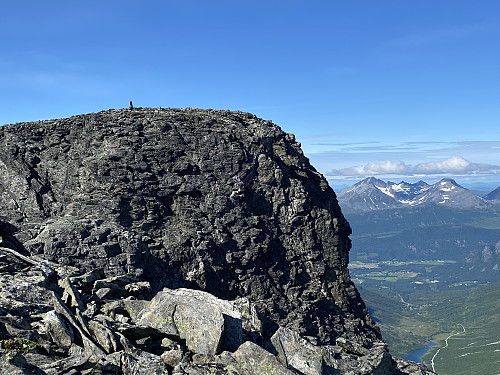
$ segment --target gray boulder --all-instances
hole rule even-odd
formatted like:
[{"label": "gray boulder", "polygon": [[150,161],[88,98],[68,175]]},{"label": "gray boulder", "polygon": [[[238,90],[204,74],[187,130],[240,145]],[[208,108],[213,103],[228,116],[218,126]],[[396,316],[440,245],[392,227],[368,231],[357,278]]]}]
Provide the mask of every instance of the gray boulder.
[{"label": "gray boulder", "polygon": [[190,290],[181,288],[176,290],[165,289],[157,294],[150,303],[137,317],[137,325],[151,327],[171,336],[177,336],[185,340],[188,348],[194,353],[205,355],[214,355],[224,349],[235,350],[242,343],[241,314],[235,310],[231,302],[218,299],[214,296],[202,291]]},{"label": "gray boulder", "polygon": [[285,366],[289,366],[299,371],[305,375],[320,375],[327,374],[326,367],[323,360],[323,352],[321,348],[313,345],[303,338],[299,336],[299,334],[287,328],[280,327],[272,337],[271,342],[280,360]]},{"label": "gray boulder", "polygon": [[136,351],[133,355],[127,354],[123,354],[121,361],[121,367],[124,375],[169,375],[168,369],[161,357],[147,352],[141,351]]},{"label": "gray boulder", "polygon": [[251,342],[244,342],[233,355],[238,365],[241,369],[241,374],[256,375],[266,375],[270,374],[277,375],[290,375],[295,374],[289,370],[279,362],[278,358],[276,357],[259,346]]},{"label": "gray boulder", "polygon": [[113,326],[110,321],[111,319],[103,315],[99,315],[92,320],[88,323],[92,336],[99,345],[103,348],[106,353],[112,353],[118,351],[119,345],[119,338],[115,335]]},{"label": "gray boulder", "polygon": [[261,347],[251,342],[245,342],[234,353],[224,352],[220,355],[204,363],[181,363],[173,369],[173,375],[268,375],[295,375],[296,373],[283,366],[276,357]]},{"label": "gray boulder", "polygon": [[45,316],[43,321],[45,325],[45,332],[47,336],[48,334],[50,340],[59,347],[68,350],[75,341],[74,336],[73,330],[70,325],[67,324],[55,310],[50,310],[52,311],[47,312]]},{"label": "gray boulder", "polygon": [[174,348],[167,350],[163,353],[162,353],[161,357],[165,364],[171,367],[175,367],[176,366],[182,361],[184,354],[181,348],[177,347],[178,348]]}]

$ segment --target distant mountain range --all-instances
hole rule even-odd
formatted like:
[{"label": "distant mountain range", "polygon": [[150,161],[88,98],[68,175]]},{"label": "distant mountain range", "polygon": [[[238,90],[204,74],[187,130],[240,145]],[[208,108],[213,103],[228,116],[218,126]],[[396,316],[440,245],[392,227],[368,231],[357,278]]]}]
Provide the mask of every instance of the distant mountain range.
[{"label": "distant mountain range", "polygon": [[434,204],[446,207],[466,209],[477,208],[486,208],[500,201],[500,187],[496,189],[482,198],[477,195],[472,191],[460,186],[457,182],[452,179],[444,179],[434,184],[430,185],[423,181],[415,183],[399,182],[401,183],[386,182],[376,178],[370,177],[359,182],[354,185],[339,192],[338,197],[339,203],[343,210],[350,211],[371,211],[375,210],[422,206]]},{"label": "distant mountain range", "polygon": [[488,200],[500,200],[500,187],[497,188],[491,192],[487,194],[484,198]]}]

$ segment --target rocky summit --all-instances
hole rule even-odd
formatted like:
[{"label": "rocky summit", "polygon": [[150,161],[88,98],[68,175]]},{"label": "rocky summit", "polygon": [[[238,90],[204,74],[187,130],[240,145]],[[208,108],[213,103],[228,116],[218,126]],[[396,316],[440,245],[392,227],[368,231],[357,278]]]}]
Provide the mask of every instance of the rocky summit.
[{"label": "rocky summit", "polygon": [[307,374],[431,374],[425,367],[390,356],[380,334],[349,276],[348,261],[350,228],[327,181],[310,164],[293,135],[284,133],[278,126],[247,113],[215,110],[131,108],[75,116],[70,118],[1,126],[0,132],[0,374]]}]

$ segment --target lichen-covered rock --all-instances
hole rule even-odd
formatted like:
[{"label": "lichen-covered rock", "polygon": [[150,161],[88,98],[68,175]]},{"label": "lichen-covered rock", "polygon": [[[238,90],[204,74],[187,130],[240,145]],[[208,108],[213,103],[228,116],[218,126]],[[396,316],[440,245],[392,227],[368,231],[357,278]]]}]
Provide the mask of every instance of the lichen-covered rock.
[{"label": "lichen-covered rock", "polygon": [[[364,354],[353,352],[351,345],[343,346],[339,352],[328,347],[323,347],[323,358],[325,362],[325,367],[330,371],[334,369],[340,374],[365,375],[398,375],[407,374],[404,372],[400,372],[388,351],[386,345],[382,343],[378,343]],[[428,372],[427,375],[433,374]]]},{"label": "lichen-covered rock", "polygon": [[112,325],[109,321],[111,319],[101,315],[96,317],[90,321],[88,325],[93,337],[98,344],[103,348],[106,353],[112,353],[118,351],[119,345],[119,338],[114,334]]},{"label": "lichen-covered rock", "polygon": [[221,300],[206,292],[181,288],[176,290],[165,289],[157,294],[146,308],[137,316],[137,325],[155,328],[169,336],[177,336],[185,340],[188,348],[194,353],[206,355],[214,355],[224,349],[236,350],[242,342],[242,334],[241,315],[230,302]]},{"label": "lichen-covered rock", "polygon": [[429,370],[425,365],[406,360],[402,358],[398,357],[394,357],[395,362],[396,361],[398,368],[401,372],[401,373],[409,375],[428,375],[432,373]]},{"label": "lichen-covered rock", "polygon": [[146,352],[142,351],[138,351],[132,355],[123,353],[121,360],[121,367],[123,374],[128,375],[168,375],[168,369],[166,365],[162,359],[158,356],[151,353]]},{"label": "lichen-covered rock", "polygon": [[244,342],[233,355],[238,365],[241,370],[241,374],[256,375],[267,375],[271,374],[276,375],[293,375],[294,373],[281,364],[276,357],[255,344],[251,342]]},{"label": "lichen-covered rock", "polygon": [[166,365],[173,367],[177,366],[182,360],[183,356],[183,351],[179,348],[171,348],[173,349],[166,350],[161,356],[162,359]]},{"label": "lichen-covered rock", "polygon": [[313,345],[292,330],[286,328],[280,327],[272,337],[271,342],[276,353],[281,362],[286,366],[289,366],[299,371],[305,375],[322,375],[325,369],[323,357],[323,352],[321,348]]},{"label": "lichen-covered rock", "polygon": [[17,351],[11,351],[0,349],[0,375],[22,375],[30,373],[30,374],[41,375],[45,373],[32,364],[28,363],[25,357],[21,352]]}]

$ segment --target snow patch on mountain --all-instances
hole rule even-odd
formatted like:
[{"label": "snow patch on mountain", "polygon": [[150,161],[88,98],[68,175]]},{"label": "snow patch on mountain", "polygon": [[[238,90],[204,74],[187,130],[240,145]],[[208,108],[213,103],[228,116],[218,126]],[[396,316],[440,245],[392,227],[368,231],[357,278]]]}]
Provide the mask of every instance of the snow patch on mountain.
[{"label": "snow patch on mountain", "polygon": [[338,195],[338,199],[343,209],[359,211],[368,211],[391,208],[412,207],[423,205],[432,204],[442,205],[459,208],[480,208],[490,206],[491,202],[479,197],[471,191],[461,186],[452,179],[444,179],[434,184],[430,185],[422,181],[415,183],[408,183],[403,181],[399,183],[390,182],[385,182],[374,177],[370,177],[357,183],[349,188],[342,190]]}]

